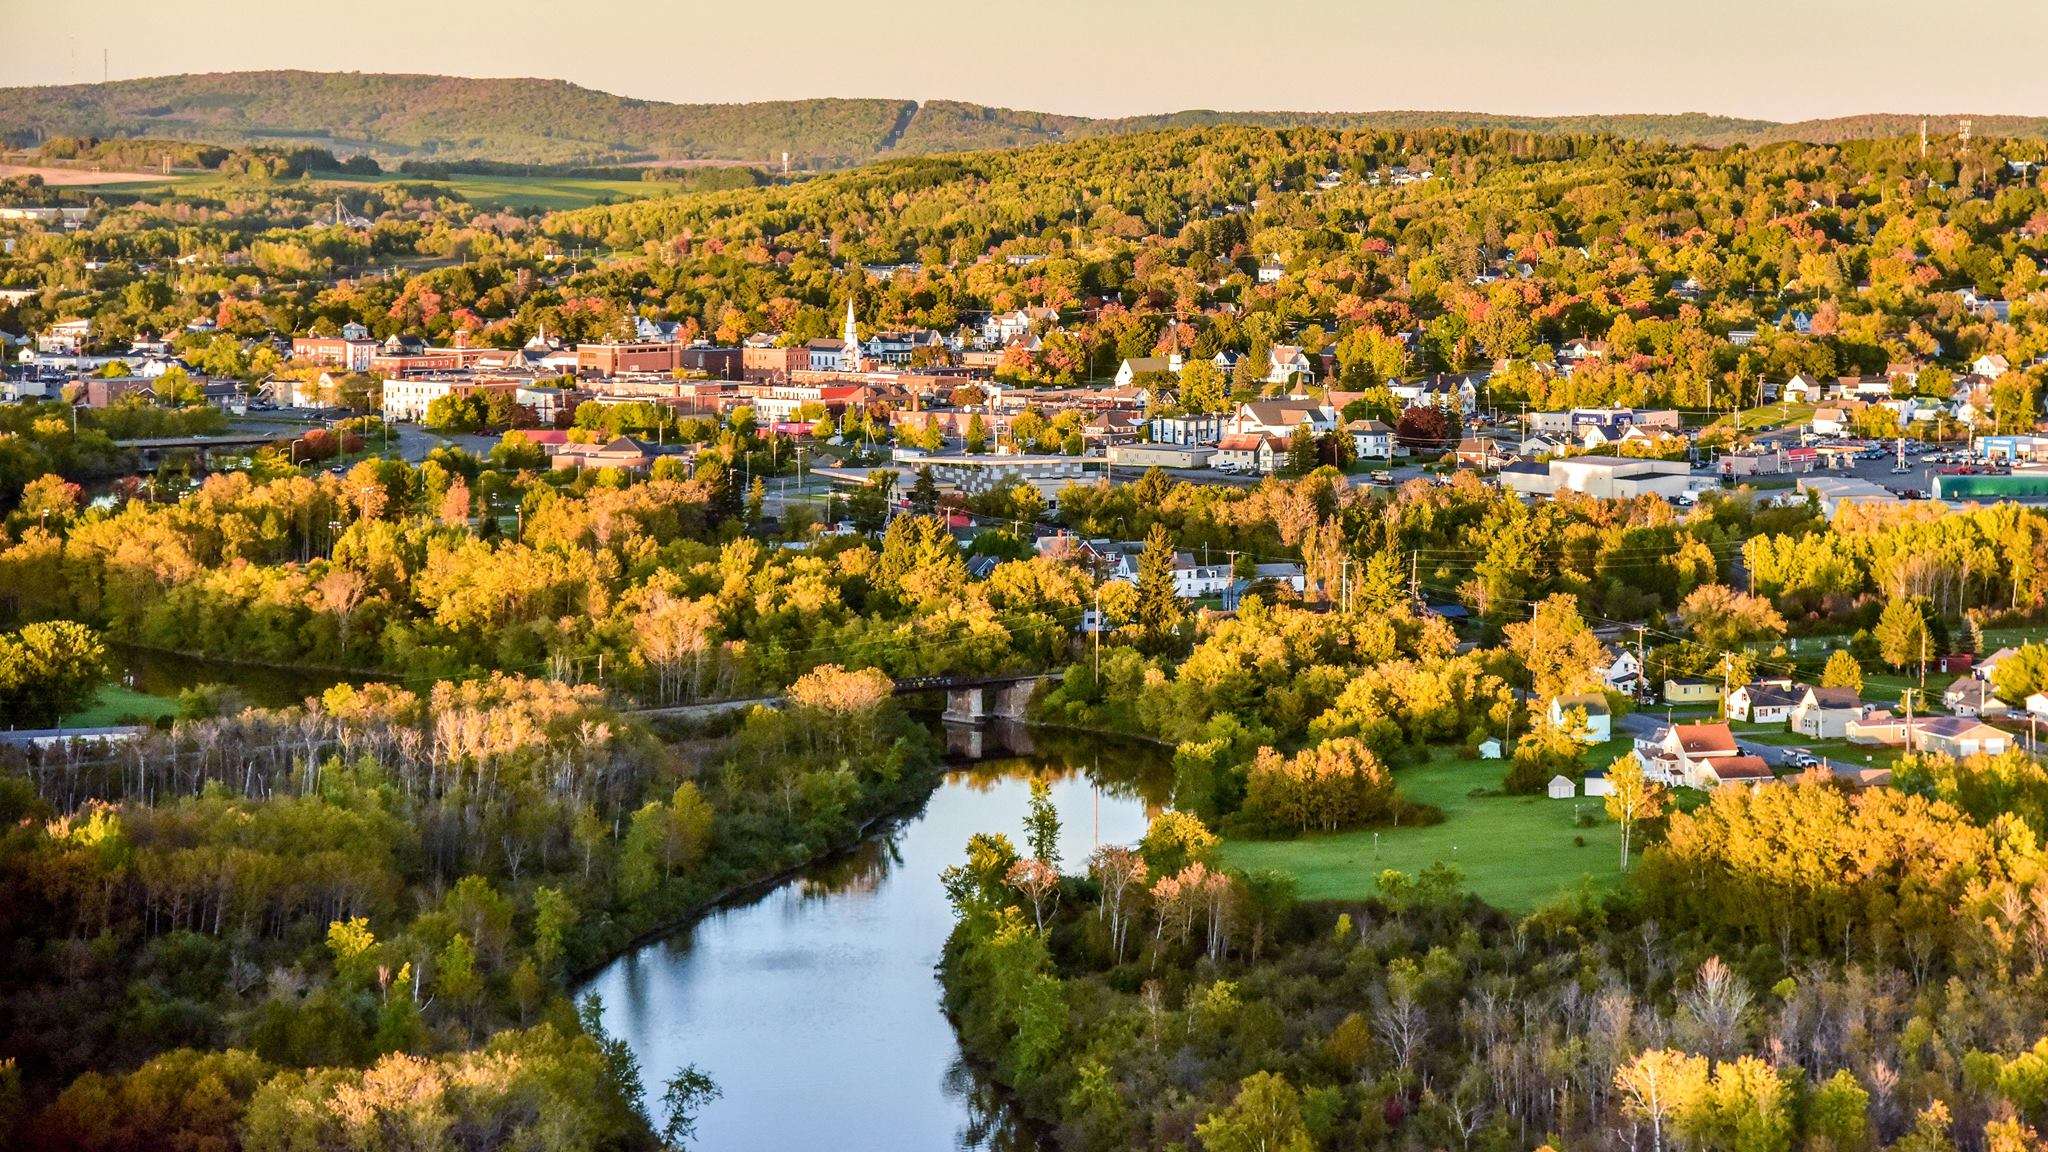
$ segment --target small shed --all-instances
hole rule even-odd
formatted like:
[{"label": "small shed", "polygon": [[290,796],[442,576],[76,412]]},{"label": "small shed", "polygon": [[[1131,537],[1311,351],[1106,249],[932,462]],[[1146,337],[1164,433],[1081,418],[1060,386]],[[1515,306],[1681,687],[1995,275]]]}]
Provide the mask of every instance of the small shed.
[{"label": "small shed", "polygon": [[1479,758],[1489,760],[1497,760],[1502,758],[1503,752],[1502,743],[1498,738],[1488,737],[1480,742],[1477,747]]},{"label": "small shed", "polygon": [[1571,778],[1560,774],[1553,777],[1548,784],[1548,797],[1555,799],[1562,799],[1573,798],[1577,793],[1576,784]]},{"label": "small shed", "polygon": [[1614,787],[1605,769],[1596,769],[1586,773],[1584,780],[1584,794],[1589,797],[1613,795]]}]

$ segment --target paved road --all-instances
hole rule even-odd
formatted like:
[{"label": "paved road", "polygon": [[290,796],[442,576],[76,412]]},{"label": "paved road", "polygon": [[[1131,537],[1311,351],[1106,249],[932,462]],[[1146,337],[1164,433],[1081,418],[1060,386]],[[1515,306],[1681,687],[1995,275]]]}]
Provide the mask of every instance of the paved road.
[{"label": "paved road", "polygon": [[[1801,749],[1792,747],[1761,743],[1737,736],[1737,745],[1741,752],[1758,756],[1774,768],[1788,766],[1791,754]],[[1665,726],[1665,720],[1653,713],[1633,712],[1620,718],[1620,726],[1627,733],[1640,739],[1651,739]]]}]

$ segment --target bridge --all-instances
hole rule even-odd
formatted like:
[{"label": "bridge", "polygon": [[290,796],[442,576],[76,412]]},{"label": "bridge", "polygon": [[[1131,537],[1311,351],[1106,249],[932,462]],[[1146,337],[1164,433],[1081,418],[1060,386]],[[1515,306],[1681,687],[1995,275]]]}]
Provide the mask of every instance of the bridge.
[{"label": "bridge", "polygon": [[[1059,682],[1063,672],[1022,672],[1003,674],[912,677],[894,682],[892,694],[899,696],[938,692],[946,692],[947,702],[943,718],[948,722],[972,724],[991,719],[1023,720],[1037,685],[1043,681]],[[764,696],[627,710],[628,714],[651,718],[704,719],[730,712],[743,711],[758,705],[779,709],[786,701],[786,696]]]},{"label": "bridge", "polygon": [[180,436],[114,440],[115,447],[135,452],[138,457],[138,470],[153,471],[160,467],[165,452],[182,451],[196,451],[199,467],[206,468],[211,450],[236,449],[236,455],[249,455],[254,449],[289,439],[289,433],[240,433],[212,436]]},{"label": "bridge", "polygon": [[990,719],[1023,720],[1026,716],[1030,700],[1040,682],[1061,680],[1062,672],[1021,672],[1005,674],[912,677],[896,682],[894,692],[903,695],[943,691],[947,701],[943,719],[949,722],[973,724]]}]

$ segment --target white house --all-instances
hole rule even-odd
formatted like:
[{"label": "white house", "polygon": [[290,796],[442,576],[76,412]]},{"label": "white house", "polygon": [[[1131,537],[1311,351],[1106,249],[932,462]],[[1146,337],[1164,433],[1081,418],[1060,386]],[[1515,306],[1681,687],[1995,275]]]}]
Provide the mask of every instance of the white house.
[{"label": "white house", "polygon": [[1351,438],[1354,457],[1358,459],[1391,459],[1394,453],[1392,429],[1377,419],[1360,419],[1349,422],[1345,427]]},{"label": "white house", "polygon": [[2028,696],[2024,702],[2024,710],[2032,716],[2048,718],[2048,693],[2036,692]]},{"label": "white house", "polygon": [[1315,436],[1330,432],[1336,426],[1337,414],[1329,405],[1310,400],[1284,400],[1251,401],[1240,406],[1233,420],[1233,431],[1240,434],[1255,434],[1280,437],[1283,441],[1305,424]]},{"label": "white house", "polygon": [[1727,715],[1734,720],[1759,724],[1786,722],[1803,696],[1803,689],[1788,678],[1766,678],[1732,689],[1727,698]]},{"label": "white house", "polygon": [[1789,716],[1789,729],[1813,739],[1833,739],[1845,736],[1848,724],[1861,716],[1863,703],[1855,690],[1847,688],[1827,688],[1807,687]]},{"label": "white house", "polygon": [[1181,368],[1181,357],[1177,354],[1170,357],[1140,357],[1126,358],[1120,365],[1114,379],[1115,386],[1119,388],[1130,388],[1140,375],[1163,373],[1177,374]]},{"label": "white house", "polygon": [[1552,777],[1547,786],[1547,792],[1550,799],[1563,799],[1574,798],[1577,794],[1576,785],[1572,779],[1560,774]]},{"label": "white house", "polygon": [[1944,705],[1952,714],[1965,717],[1975,717],[2003,715],[2010,711],[2009,706],[1997,698],[1986,683],[1973,677],[1961,677],[1946,689],[1943,696]]},{"label": "white house", "polygon": [[1605,696],[1597,693],[1560,695],[1552,700],[1549,709],[1549,720],[1555,726],[1564,728],[1568,716],[1575,711],[1582,712],[1585,718],[1585,728],[1579,735],[1581,742],[1589,744],[1603,743],[1611,738],[1611,715]]},{"label": "white house", "polygon": [[1216,454],[1211,461],[1211,468],[1268,474],[1274,472],[1287,452],[1287,443],[1276,435],[1249,432],[1227,434],[1218,441]]},{"label": "white house", "polygon": [[1311,382],[1315,377],[1314,366],[1307,353],[1300,347],[1288,345],[1273,345],[1269,351],[1269,369],[1265,380],[1269,383],[1286,383],[1290,381]]},{"label": "white house", "polygon": [[1633,693],[1640,683],[1642,670],[1640,661],[1635,651],[1624,647],[1614,648],[1609,647],[1602,650],[1602,666],[1596,669],[1609,689],[1626,693]]},{"label": "white house", "polygon": [[1988,683],[1994,681],[1996,666],[2017,654],[2017,648],[2008,646],[1998,650],[1976,662],[1970,672],[1975,678]]},{"label": "white house", "polygon": [[1993,353],[1978,357],[1972,364],[1971,369],[1973,373],[1994,380],[2011,369],[2011,365],[2007,358],[2000,354]]}]

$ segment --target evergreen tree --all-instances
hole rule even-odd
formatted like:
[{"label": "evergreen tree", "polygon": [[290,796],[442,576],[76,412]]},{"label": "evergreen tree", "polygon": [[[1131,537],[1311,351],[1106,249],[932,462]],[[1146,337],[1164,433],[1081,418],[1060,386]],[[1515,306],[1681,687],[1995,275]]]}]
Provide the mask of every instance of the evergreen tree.
[{"label": "evergreen tree", "polygon": [[1145,638],[1157,646],[1180,627],[1183,611],[1173,580],[1174,551],[1163,525],[1155,523],[1149,533],[1138,563],[1136,617],[1138,625]]},{"label": "evergreen tree", "polygon": [[915,480],[909,495],[909,504],[912,511],[919,515],[935,515],[939,507],[940,495],[930,466],[923,466],[918,469]]}]

